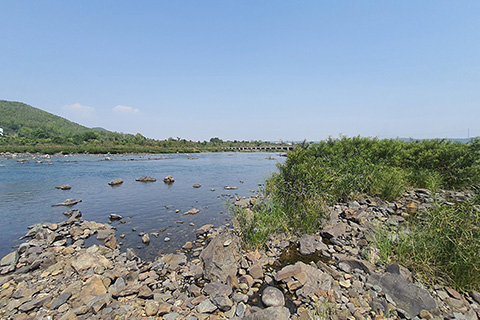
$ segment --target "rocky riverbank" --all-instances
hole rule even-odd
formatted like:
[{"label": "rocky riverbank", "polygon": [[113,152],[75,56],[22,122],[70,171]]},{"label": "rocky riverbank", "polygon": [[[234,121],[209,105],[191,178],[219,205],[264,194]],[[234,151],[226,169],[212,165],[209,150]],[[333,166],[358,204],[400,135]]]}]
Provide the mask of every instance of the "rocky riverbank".
[{"label": "rocky riverbank", "polygon": [[[380,267],[377,252],[371,245],[370,238],[376,224],[381,223],[394,228],[405,223],[409,215],[426,209],[433,201],[433,197],[428,190],[414,190],[397,203],[383,203],[377,199],[369,198],[330,207],[330,223],[315,235],[305,235],[295,238],[279,235],[269,241],[262,250],[244,250],[237,232],[222,226],[204,225],[196,231],[197,241],[187,243],[176,253],[160,256],[154,261],[145,261],[139,258],[132,249],[120,250],[113,226],[83,220],[79,211],[74,211],[69,219],[60,223],[43,223],[32,226],[25,237],[26,242],[1,260],[0,279],[0,318],[7,319],[300,319],[477,319],[480,314],[480,296],[476,291],[462,295],[451,288],[438,284],[425,289],[406,268],[396,265]],[[450,202],[471,197],[468,193],[445,192],[437,195],[436,201]],[[95,237],[104,244],[87,245],[89,237]],[[243,201],[241,205],[248,205],[250,201]]]}]

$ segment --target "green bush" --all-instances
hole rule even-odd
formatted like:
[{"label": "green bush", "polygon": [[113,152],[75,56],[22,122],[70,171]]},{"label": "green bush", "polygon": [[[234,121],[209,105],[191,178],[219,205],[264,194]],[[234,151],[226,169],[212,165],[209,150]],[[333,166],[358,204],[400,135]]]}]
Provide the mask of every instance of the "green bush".
[{"label": "green bush", "polygon": [[[374,195],[388,201],[395,201],[409,188],[427,188],[434,190],[441,188],[453,189],[466,187],[480,183],[480,140],[473,140],[470,144],[465,144],[443,140],[430,140],[406,142],[395,140],[382,140],[357,137],[352,138],[330,139],[313,145],[303,144],[294,151],[289,153],[285,163],[278,166],[278,173],[267,180],[265,193],[269,211],[258,211],[258,215],[274,212],[282,212],[278,217],[290,230],[311,233],[316,231],[325,215],[324,210],[325,205],[344,202],[364,194]],[[264,223],[268,223],[269,219],[257,217]],[[273,226],[265,230],[274,230]]]}]

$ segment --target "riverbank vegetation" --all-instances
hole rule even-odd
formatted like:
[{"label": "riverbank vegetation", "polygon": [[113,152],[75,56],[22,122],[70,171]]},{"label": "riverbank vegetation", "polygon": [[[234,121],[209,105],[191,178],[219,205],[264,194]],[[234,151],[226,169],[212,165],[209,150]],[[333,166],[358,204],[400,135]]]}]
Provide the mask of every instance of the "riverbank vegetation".
[{"label": "riverbank vegetation", "polygon": [[241,148],[276,147],[284,144],[259,141],[225,141],[215,136],[207,141],[190,141],[179,137],[160,140],[148,138],[139,133],[135,134],[128,134],[108,131],[102,128],[89,128],[23,103],[0,100],[0,127],[3,131],[3,135],[0,135],[0,152],[24,153],[25,152],[50,154],[59,153],[167,153],[180,152],[184,153],[205,152],[217,152],[233,150]]},{"label": "riverbank vegetation", "polygon": [[[287,160],[278,166],[278,172],[268,179],[265,185],[265,199],[252,210],[237,210],[236,216],[246,242],[254,246],[262,245],[271,235],[278,232],[295,233],[316,233],[327,217],[327,208],[335,203],[351,201],[364,195],[378,197],[384,201],[395,201],[402,197],[405,191],[414,188],[428,188],[434,192],[440,189],[468,189],[480,183],[480,143],[478,139],[466,144],[444,140],[403,141],[393,140],[382,140],[356,137],[352,138],[332,139],[298,149],[288,154]],[[378,242],[390,251],[381,253],[386,260],[402,262],[424,273],[428,267],[435,268],[429,274],[448,274],[455,287],[466,288],[469,281],[479,287],[480,245],[480,218],[477,203],[460,204],[452,207],[437,206],[423,216],[413,217],[409,222],[412,230],[402,241],[399,247],[383,238]],[[430,246],[437,247],[430,250]]]}]

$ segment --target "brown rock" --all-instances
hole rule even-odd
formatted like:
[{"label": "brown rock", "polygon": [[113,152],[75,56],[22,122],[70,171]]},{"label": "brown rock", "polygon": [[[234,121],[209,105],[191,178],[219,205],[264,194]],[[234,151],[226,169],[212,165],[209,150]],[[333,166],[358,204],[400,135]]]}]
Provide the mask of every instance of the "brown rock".
[{"label": "brown rock", "polygon": [[108,183],[109,185],[113,186],[123,184],[123,180],[120,178],[116,178],[118,179],[115,179]]},{"label": "brown rock", "polygon": [[145,314],[150,317],[150,316],[154,316],[157,315],[159,307],[156,301],[152,300],[146,300],[145,305]]},{"label": "brown rock", "polygon": [[112,249],[112,250],[116,249],[117,245],[117,240],[115,236],[113,235],[111,235],[105,239],[104,242],[105,246]]},{"label": "brown rock", "polygon": [[411,201],[406,204],[407,213],[410,214],[414,214],[416,213],[418,208],[416,204],[415,203]]},{"label": "brown rock", "polygon": [[263,278],[263,269],[261,264],[260,263],[256,263],[252,265],[248,271],[251,276],[255,279],[259,279]]},{"label": "brown rock", "polygon": [[107,290],[104,285],[102,279],[102,277],[98,275],[94,275],[88,279],[82,288],[79,294],[78,293],[78,298],[85,304],[94,298],[101,295],[106,294]]}]

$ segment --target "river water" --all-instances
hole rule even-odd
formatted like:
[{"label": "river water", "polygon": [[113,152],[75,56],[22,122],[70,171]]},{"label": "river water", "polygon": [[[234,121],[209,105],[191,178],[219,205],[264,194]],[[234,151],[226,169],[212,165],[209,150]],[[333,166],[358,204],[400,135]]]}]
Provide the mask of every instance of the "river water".
[{"label": "river water", "polygon": [[[229,222],[232,218],[227,208],[227,201],[233,196],[249,196],[258,192],[266,178],[276,171],[276,164],[284,160],[280,154],[268,153],[202,153],[189,155],[182,154],[136,155],[59,155],[46,159],[38,155],[20,156],[16,158],[0,156],[0,258],[12,251],[12,247],[22,243],[18,238],[26,234],[28,226],[41,222],[59,222],[68,219],[62,214],[70,208],[51,206],[70,198],[83,200],[71,208],[81,210],[84,219],[105,223],[109,222],[109,214],[114,213],[123,216],[124,224],[117,221],[111,223],[117,230],[115,235],[125,234],[122,248],[133,247],[142,258],[152,258],[157,254],[177,251],[185,242],[195,240],[195,229],[207,223],[219,226]],[[141,233],[159,233],[158,239],[150,234],[151,243],[147,246],[143,244],[139,235]],[[145,183],[134,181],[143,176],[155,177],[157,182]],[[162,179],[168,175],[174,176],[175,182],[169,186]],[[107,184],[117,178],[123,179],[124,183],[115,187]],[[183,215],[193,207],[201,211],[195,215]],[[54,187],[66,184],[70,185],[72,190],[59,190]],[[237,190],[225,190],[224,186],[235,186]],[[201,188],[194,188],[192,184],[200,184]],[[169,237],[171,241],[165,242],[165,237]],[[29,160],[23,163],[19,159]]]}]

